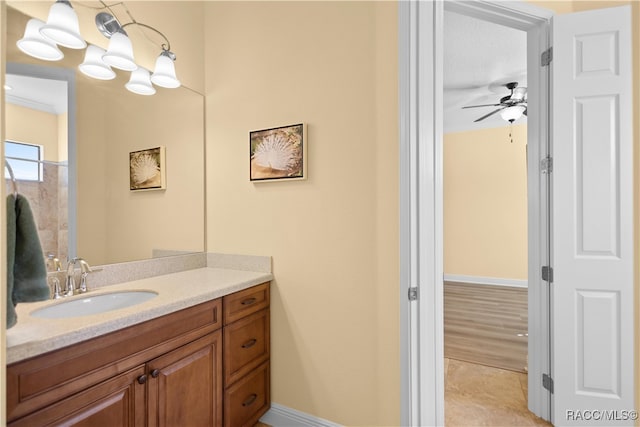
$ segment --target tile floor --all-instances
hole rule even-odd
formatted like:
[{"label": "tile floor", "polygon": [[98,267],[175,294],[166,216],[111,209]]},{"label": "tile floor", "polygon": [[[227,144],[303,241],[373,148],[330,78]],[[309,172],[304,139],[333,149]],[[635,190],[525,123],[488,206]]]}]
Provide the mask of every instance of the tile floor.
[{"label": "tile floor", "polygon": [[527,374],[506,370],[450,359],[445,359],[445,425],[449,427],[466,426],[552,426],[548,423],[527,410]]}]

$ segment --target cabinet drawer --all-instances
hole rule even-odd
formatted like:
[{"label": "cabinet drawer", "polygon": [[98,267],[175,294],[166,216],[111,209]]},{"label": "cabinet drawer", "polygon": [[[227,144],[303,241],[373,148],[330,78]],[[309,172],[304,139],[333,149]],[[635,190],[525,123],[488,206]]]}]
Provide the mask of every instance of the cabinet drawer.
[{"label": "cabinet drawer", "polygon": [[240,380],[225,391],[224,402],[224,423],[225,427],[252,427],[269,408],[270,404],[270,375],[269,364],[267,361],[250,374]]},{"label": "cabinet drawer", "polygon": [[224,327],[224,371],[225,385],[229,386],[253,369],[268,359],[270,352],[270,321],[269,310],[265,309]]},{"label": "cabinet drawer", "polygon": [[270,301],[269,296],[269,282],[223,297],[223,316],[225,325],[263,309],[269,306]]}]

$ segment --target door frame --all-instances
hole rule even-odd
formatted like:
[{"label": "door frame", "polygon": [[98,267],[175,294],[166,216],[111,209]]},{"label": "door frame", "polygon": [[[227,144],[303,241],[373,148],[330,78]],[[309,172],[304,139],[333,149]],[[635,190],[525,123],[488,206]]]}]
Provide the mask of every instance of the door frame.
[{"label": "door frame", "polygon": [[[531,411],[549,421],[551,414],[551,394],[542,387],[542,374],[550,371],[549,284],[541,279],[540,271],[543,265],[550,265],[549,200],[549,176],[541,173],[540,164],[550,151],[549,67],[540,67],[540,53],[550,45],[550,22],[553,12],[522,2],[502,2],[498,0],[480,0],[472,2],[454,0],[398,2],[399,74],[400,260],[401,366],[401,425],[444,425],[443,237],[443,106],[442,102],[443,72],[443,9],[527,31],[528,86],[533,89],[528,91],[529,104],[528,125],[528,250],[529,348],[529,376],[540,380],[530,381],[528,404]],[[417,299],[411,300],[408,295],[413,288],[417,294]]]}]

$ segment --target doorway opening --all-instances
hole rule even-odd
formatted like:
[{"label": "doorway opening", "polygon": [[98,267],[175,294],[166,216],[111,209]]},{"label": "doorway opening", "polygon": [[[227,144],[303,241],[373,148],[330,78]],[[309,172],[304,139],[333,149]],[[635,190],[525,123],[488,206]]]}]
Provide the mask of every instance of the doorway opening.
[{"label": "doorway opening", "polygon": [[445,425],[491,425],[505,421],[518,425],[549,425],[529,411],[527,406],[528,396],[527,356],[528,350],[528,270],[527,129],[527,35],[525,31],[445,10],[443,34],[443,225],[443,264]]},{"label": "doorway opening", "polygon": [[[539,66],[540,53],[549,46],[548,25],[551,13],[528,5],[485,1],[481,2],[452,2],[412,3],[400,7],[400,26],[408,29],[400,32],[401,44],[401,78],[409,84],[401,87],[401,105],[401,170],[407,170],[401,177],[401,216],[401,280],[420,291],[420,297],[407,307],[403,314],[407,327],[407,371],[419,374],[414,378],[403,376],[403,400],[406,404],[402,424],[441,425],[445,423],[444,333],[443,314],[444,300],[443,281],[444,275],[444,155],[443,72],[443,14],[446,10],[524,31],[526,35],[526,72],[528,97],[526,168],[531,179],[527,179],[528,213],[527,289],[529,310],[529,359],[527,366],[531,378],[540,378],[549,369],[548,284],[537,274],[548,261],[547,178],[539,173],[540,161],[548,154],[548,71]],[[550,409],[550,395],[538,381],[532,381],[528,388],[528,408],[534,413],[549,419]],[[486,167],[492,169],[496,163],[494,158]],[[512,144],[507,130],[505,144]],[[410,109],[415,99],[417,109]],[[414,159],[418,159],[419,166],[415,167]],[[424,47],[412,51],[413,46]]]}]

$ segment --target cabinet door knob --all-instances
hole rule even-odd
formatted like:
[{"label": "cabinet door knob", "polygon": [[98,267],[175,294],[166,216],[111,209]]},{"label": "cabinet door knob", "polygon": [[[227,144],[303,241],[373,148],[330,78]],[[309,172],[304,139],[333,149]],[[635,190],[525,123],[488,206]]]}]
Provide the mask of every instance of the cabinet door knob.
[{"label": "cabinet door knob", "polygon": [[160,372],[158,369],[154,369],[151,373],[151,375],[153,378],[157,378],[159,376]]},{"label": "cabinet door knob", "polygon": [[243,344],[242,345],[241,347],[245,349],[249,348],[255,345],[257,341],[256,339],[251,339],[249,340]]},{"label": "cabinet door knob", "polygon": [[138,377],[137,380],[139,384],[145,384],[147,380],[147,376],[146,375],[142,375]]},{"label": "cabinet door knob", "polygon": [[257,394],[253,393],[242,403],[242,406],[245,407],[249,406],[254,403],[257,398]]},{"label": "cabinet door knob", "polygon": [[254,297],[250,297],[252,298],[248,298],[242,301],[241,304],[246,306],[247,305],[251,305],[253,304],[258,300]]}]

